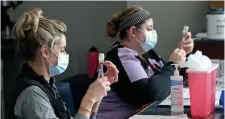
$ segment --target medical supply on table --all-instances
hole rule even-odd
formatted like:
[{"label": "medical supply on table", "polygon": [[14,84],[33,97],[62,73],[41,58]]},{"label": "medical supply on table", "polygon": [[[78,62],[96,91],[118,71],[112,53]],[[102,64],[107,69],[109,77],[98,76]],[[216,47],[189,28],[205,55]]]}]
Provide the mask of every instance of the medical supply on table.
[{"label": "medical supply on table", "polygon": [[221,77],[220,73],[221,74],[220,70],[221,72],[221,60],[219,59],[211,59],[211,62],[214,64],[219,64],[219,67],[217,69],[217,78],[220,78]]},{"label": "medical supply on table", "polygon": [[207,13],[207,38],[210,39],[219,40],[223,40],[225,39],[224,34],[225,33],[224,30],[225,22],[224,18],[225,20],[225,16],[224,12],[225,13],[223,8],[211,8]]},{"label": "medical supply on table", "polygon": [[155,115],[135,115],[129,118],[130,119],[188,119],[187,115],[185,114],[181,115],[173,116],[169,116]]},{"label": "medical supply on table", "polygon": [[[182,31],[182,32],[186,33],[184,32],[188,32],[189,28],[190,27],[185,25]],[[185,37],[183,35],[182,40],[185,40]]]},{"label": "medical supply on table", "polygon": [[221,105],[223,109],[224,111],[224,106],[225,108],[224,103],[224,91],[223,89],[220,96],[219,105]]},{"label": "medical supply on table", "polygon": [[[208,63],[206,63],[202,62],[202,60],[197,58],[193,58],[199,60],[194,62],[198,63],[198,65],[194,64],[192,65],[194,66],[188,66],[193,68],[192,69],[194,68],[195,70],[196,68],[196,67],[201,69],[203,69],[202,68],[202,66],[205,67],[205,68],[203,68],[204,69],[206,68],[207,69],[208,66],[209,68],[211,64],[219,64],[219,68],[218,66],[216,73],[217,71],[216,76],[216,83],[217,87],[224,88],[224,60],[218,59],[209,59],[207,57],[208,62],[207,60]],[[212,61],[210,62],[209,60],[210,60]],[[191,63],[190,60],[189,63]],[[201,65],[200,67],[198,66]]]},{"label": "medical supply on table", "polygon": [[[219,65],[217,64],[212,64],[212,66],[210,68],[202,70],[197,69],[187,69],[188,77],[188,81],[190,97],[191,111],[192,118],[193,117],[206,117],[214,110],[215,106],[216,85],[216,71]],[[207,65],[206,63],[205,65]]]},{"label": "medical supply on table", "polygon": [[[99,64],[98,73],[98,77],[103,77],[104,76],[103,65],[104,64]],[[104,53],[99,53],[99,63],[104,61],[105,57],[104,58]]]},{"label": "medical supply on table", "polygon": [[178,112],[176,113],[182,112],[184,111],[183,102],[183,76],[180,76],[178,68],[179,65],[177,64],[171,64],[174,65],[176,69],[175,68],[174,75],[170,77],[171,81],[170,79],[171,91],[171,112]]},{"label": "medical supply on table", "polygon": [[197,50],[194,54],[190,54],[189,57],[188,57],[186,62],[180,67],[186,67],[192,70],[198,71],[202,71],[207,70],[212,67],[212,61],[209,59],[210,58],[202,54],[202,52],[198,50],[198,52]]},{"label": "medical supply on table", "polygon": [[[203,56],[201,51],[195,51],[197,52],[188,56],[187,61],[182,67],[188,67],[187,71],[188,77],[188,81],[190,97],[191,111],[192,118],[193,117],[205,117],[207,116],[214,110],[215,106],[216,85],[216,75],[217,71],[216,71],[219,66],[218,64],[212,64],[212,61],[206,56],[204,54]],[[201,94],[201,96],[198,95]]]},{"label": "medical supply on table", "polygon": [[221,77],[220,77],[216,79],[216,83],[217,87],[224,89],[224,79],[225,77],[223,76]]},{"label": "medical supply on table", "polygon": [[[183,91],[183,98],[184,104],[183,102],[184,106],[185,107],[190,107],[190,97],[189,88],[184,88]],[[217,108],[221,108],[220,104],[219,104],[221,93],[223,89],[222,89],[218,87],[217,86],[216,91],[215,105]],[[158,105],[162,107],[166,106],[167,108],[167,106],[170,107],[171,105],[171,95],[168,96],[168,97],[159,104]]]}]

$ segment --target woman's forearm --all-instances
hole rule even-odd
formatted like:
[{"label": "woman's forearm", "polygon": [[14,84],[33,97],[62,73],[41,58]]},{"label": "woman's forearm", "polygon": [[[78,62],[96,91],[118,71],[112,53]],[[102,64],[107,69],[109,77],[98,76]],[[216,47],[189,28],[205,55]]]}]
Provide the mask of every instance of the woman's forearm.
[{"label": "woman's forearm", "polygon": [[86,119],[89,119],[91,114],[92,114],[92,110],[94,103],[94,102],[95,101],[91,100],[92,99],[86,96],[85,95],[83,99],[82,99],[80,107],[78,111],[78,114],[82,115],[86,117],[88,118]]},{"label": "woman's forearm", "polygon": [[98,109],[100,105],[101,101],[99,101],[95,103],[92,108],[92,115],[91,113],[90,119],[96,119],[96,114],[97,116]]},{"label": "woman's forearm", "polygon": [[97,113],[98,111],[98,109],[100,105],[101,101],[97,102],[96,102],[93,107],[92,110],[93,113]]}]

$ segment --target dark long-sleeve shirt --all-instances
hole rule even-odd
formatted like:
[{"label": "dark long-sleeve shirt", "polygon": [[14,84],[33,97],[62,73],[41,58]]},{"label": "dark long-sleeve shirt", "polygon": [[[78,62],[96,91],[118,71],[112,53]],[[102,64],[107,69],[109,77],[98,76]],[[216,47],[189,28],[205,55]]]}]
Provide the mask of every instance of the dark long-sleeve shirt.
[{"label": "dark long-sleeve shirt", "polygon": [[113,62],[119,70],[119,79],[116,83],[111,86],[112,90],[102,101],[97,117],[99,119],[121,119],[125,118],[134,112],[138,108],[143,105],[156,100],[162,100],[170,94],[170,76],[172,76],[175,69],[174,66],[171,66],[172,62],[166,62],[160,57],[156,54],[154,50],[151,50],[142,56],[139,56],[137,52],[131,49],[124,47],[119,44],[115,44],[111,50],[107,52],[106,56],[106,60]]}]

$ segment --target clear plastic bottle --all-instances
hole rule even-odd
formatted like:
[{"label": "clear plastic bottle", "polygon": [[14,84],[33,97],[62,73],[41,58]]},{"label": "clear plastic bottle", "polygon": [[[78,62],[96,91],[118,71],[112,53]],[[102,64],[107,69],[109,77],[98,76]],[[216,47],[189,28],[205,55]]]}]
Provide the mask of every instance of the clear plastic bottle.
[{"label": "clear plastic bottle", "polygon": [[178,66],[180,65],[176,64],[172,64],[175,65],[176,69],[174,72],[174,76],[172,76],[170,77],[171,81],[170,80],[171,90],[171,111],[172,113],[176,113],[178,114],[183,113],[184,109],[183,102],[183,76],[180,76],[179,73]]},{"label": "clear plastic bottle", "polygon": [[[101,64],[99,64],[98,72],[98,76],[99,78],[104,76],[103,65]],[[104,61],[105,57],[104,58],[104,53],[99,53],[99,59],[98,57],[99,63]]]}]

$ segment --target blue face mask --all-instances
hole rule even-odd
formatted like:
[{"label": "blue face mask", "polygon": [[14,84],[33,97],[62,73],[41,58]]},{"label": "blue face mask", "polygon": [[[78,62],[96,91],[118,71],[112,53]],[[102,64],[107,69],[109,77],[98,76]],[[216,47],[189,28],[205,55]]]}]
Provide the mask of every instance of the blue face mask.
[{"label": "blue face mask", "polygon": [[141,43],[141,46],[145,52],[146,52],[154,48],[157,43],[157,39],[158,37],[156,31],[157,30],[153,30],[151,31],[146,31],[145,34],[146,39],[145,37],[145,42],[142,43],[139,41],[137,41]]},{"label": "blue face mask", "polygon": [[66,68],[67,69],[69,62],[69,54],[61,54],[63,55],[58,55],[58,62],[57,60],[58,64],[59,65],[55,66],[50,63],[49,68],[49,72],[51,77],[58,75],[64,72],[65,72]]}]

